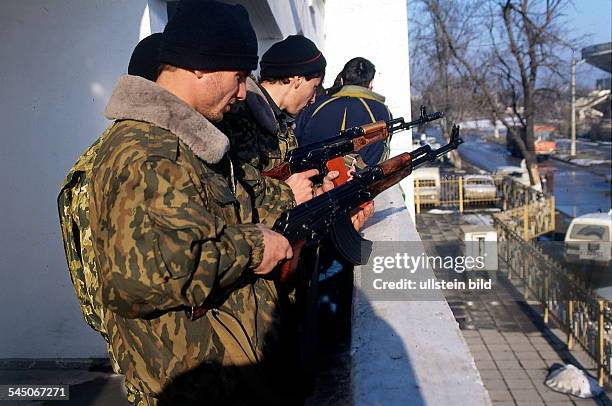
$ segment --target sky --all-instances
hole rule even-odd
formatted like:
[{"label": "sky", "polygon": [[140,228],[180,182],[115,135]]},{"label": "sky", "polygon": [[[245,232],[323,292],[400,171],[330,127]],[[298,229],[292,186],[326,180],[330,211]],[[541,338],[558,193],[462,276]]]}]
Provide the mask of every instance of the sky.
[{"label": "sky", "polygon": [[[585,46],[612,41],[612,0],[574,0],[574,6],[567,10],[567,17],[569,24],[569,28],[574,36],[588,36],[584,41]],[[593,86],[596,79],[607,77],[606,73],[587,64],[580,64],[577,68],[577,81],[584,86]]]},{"label": "sky", "polygon": [[[569,37],[577,38],[582,37],[582,45],[585,46],[608,42],[612,42],[612,0],[573,0],[573,5],[568,7],[565,11]],[[579,85],[589,88],[594,88],[596,80],[609,75],[605,72],[585,63],[577,65],[577,81]],[[411,17],[419,14],[414,10],[418,6],[416,0],[408,0],[409,11]],[[568,67],[568,72],[571,57],[568,51],[567,59]],[[580,53],[576,56],[580,59]]]},{"label": "sky", "polygon": [[573,8],[567,10],[567,17],[571,25],[570,28],[577,36],[585,35],[589,35],[589,40],[586,41],[588,45],[612,41],[612,0],[575,0]]}]

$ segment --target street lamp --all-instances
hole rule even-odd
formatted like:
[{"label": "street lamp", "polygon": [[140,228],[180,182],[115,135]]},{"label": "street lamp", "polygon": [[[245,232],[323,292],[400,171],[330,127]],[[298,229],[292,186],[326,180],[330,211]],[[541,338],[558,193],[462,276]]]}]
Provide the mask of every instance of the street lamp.
[{"label": "street lamp", "polygon": [[571,66],[571,136],[570,155],[572,158],[576,156],[576,101],[575,97],[576,79],[576,66],[581,63],[585,62],[585,59],[582,59],[576,62],[574,55],[574,51],[572,51]]}]

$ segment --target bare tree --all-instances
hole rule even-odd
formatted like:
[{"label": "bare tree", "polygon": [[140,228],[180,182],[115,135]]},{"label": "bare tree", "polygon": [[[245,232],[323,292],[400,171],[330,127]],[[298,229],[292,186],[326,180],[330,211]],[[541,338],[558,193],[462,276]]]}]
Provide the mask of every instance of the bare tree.
[{"label": "bare tree", "polygon": [[[459,75],[474,84],[489,110],[489,116],[501,121],[507,129],[508,136],[512,137],[525,159],[532,185],[540,185],[534,148],[534,128],[538,103],[555,94],[561,81],[553,82],[550,78],[563,76],[559,68],[564,65],[559,57],[561,48],[567,47],[570,41],[566,40],[562,27],[564,9],[571,4],[571,0],[467,0],[450,2],[446,0],[420,0],[425,14],[436,32],[435,37],[450,54],[452,66]],[[451,19],[462,7],[472,11],[459,18]],[[464,26],[469,28],[471,35],[458,36]],[[507,106],[511,110],[509,115],[506,110]]]},{"label": "bare tree", "polygon": [[[431,109],[444,111],[445,117],[435,123],[448,142],[453,125],[475,115],[482,114],[478,89],[468,80],[463,76],[458,74],[453,65],[453,57],[447,43],[444,39],[441,25],[435,21],[420,18],[414,20],[411,33],[412,40],[412,86],[420,101]],[[475,34],[470,27],[462,24],[465,14],[470,13],[468,7],[459,7],[451,0],[439,0],[447,11],[444,16],[444,22],[458,43],[469,43]],[[456,150],[450,153],[450,160],[457,168],[461,168],[461,161],[460,156]]]}]

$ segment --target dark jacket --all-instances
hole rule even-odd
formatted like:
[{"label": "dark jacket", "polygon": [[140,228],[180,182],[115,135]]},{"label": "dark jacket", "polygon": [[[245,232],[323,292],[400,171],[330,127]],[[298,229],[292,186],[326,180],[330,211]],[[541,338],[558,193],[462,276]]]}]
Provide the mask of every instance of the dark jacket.
[{"label": "dark jacket", "polygon": [[[387,107],[384,103],[385,97],[364,87],[351,85],[347,85],[331,96],[323,96],[299,115],[296,122],[296,134],[299,146],[303,146],[335,137],[340,130],[352,127],[371,123],[381,120],[391,120],[391,115]],[[386,147],[384,142],[379,142],[361,149],[359,153],[366,164],[371,165],[377,164],[386,153]]]}]

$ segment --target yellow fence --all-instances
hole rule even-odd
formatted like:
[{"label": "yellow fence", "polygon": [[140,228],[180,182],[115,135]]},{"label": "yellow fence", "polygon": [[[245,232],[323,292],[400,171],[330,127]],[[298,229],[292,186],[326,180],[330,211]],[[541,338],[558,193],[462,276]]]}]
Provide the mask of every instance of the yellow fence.
[{"label": "yellow fence", "polygon": [[544,234],[555,231],[555,200],[553,196],[546,197],[542,196],[540,200],[526,204],[523,206],[501,212],[496,215],[501,221],[516,233],[520,235],[523,239],[527,241]]},{"label": "yellow fence", "polygon": [[456,208],[461,212],[468,208],[473,208],[486,206],[499,208],[505,211],[529,205],[537,206],[548,197],[545,194],[518,182],[511,177],[467,175],[465,176],[450,176],[440,179],[435,178],[427,179],[414,179],[415,207],[417,214],[424,208],[442,207],[447,208]]},{"label": "yellow fence", "polygon": [[[513,211],[498,213],[493,216],[498,235],[498,256],[507,266],[507,275],[510,280],[517,279],[521,281],[524,298],[535,298],[544,305],[544,322],[548,322],[549,317],[554,318],[566,332],[568,349],[572,349],[575,341],[581,345],[597,365],[599,385],[603,385],[611,370],[612,348],[612,307],[610,302],[600,297],[593,292],[584,288],[567,276],[562,266],[544,254],[538,246],[527,238],[536,235],[541,224],[539,222],[534,232],[530,227],[524,228],[516,219],[521,219],[521,213],[525,213],[524,208],[517,208]],[[526,217],[530,217],[528,208]]]},{"label": "yellow fence", "polygon": [[421,208],[430,207],[457,207],[461,213],[468,207],[494,206],[493,207],[501,206],[502,198],[501,187],[502,181],[501,177],[487,179],[470,176],[454,176],[441,179],[415,179],[414,184],[416,212],[420,214]]}]

